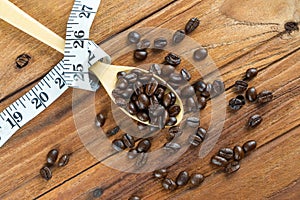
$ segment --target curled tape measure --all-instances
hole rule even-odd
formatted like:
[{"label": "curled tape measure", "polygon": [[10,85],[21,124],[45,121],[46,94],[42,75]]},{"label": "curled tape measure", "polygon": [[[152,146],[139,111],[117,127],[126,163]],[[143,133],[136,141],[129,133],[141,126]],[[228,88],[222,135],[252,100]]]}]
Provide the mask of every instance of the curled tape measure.
[{"label": "curled tape measure", "polygon": [[89,73],[88,68],[98,61],[109,63],[111,62],[110,57],[102,49],[89,39],[89,31],[97,11],[100,4],[100,0],[75,0],[68,22],[64,55],[64,59],[59,62],[42,80],[23,96],[13,103],[0,113],[0,147],[17,131],[24,125],[44,110],[67,90],[69,86],[86,90],[95,91],[99,88],[98,79],[93,80],[93,79]]}]

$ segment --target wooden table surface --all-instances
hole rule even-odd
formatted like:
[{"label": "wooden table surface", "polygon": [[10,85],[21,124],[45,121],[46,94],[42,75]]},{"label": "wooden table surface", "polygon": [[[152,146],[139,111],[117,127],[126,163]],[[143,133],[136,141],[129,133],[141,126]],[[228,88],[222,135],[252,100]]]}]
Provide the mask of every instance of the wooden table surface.
[{"label": "wooden table surface", "polygon": [[[108,166],[109,160],[116,160],[116,155],[101,150],[102,146],[97,146],[103,157],[100,161],[87,150],[77,132],[90,132],[84,127],[76,127],[74,121],[74,98],[79,98],[84,105],[90,105],[92,99],[95,112],[104,112],[108,117],[103,132],[117,125],[112,116],[112,107],[109,99],[102,87],[94,96],[88,92],[80,91],[68,90],[46,110],[19,130],[0,150],[0,199],[94,199],[93,191],[98,188],[104,189],[100,199],[128,199],[132,194],[137,194],[144,199],[300,199],[300,62],[300,34],[298,30],[287,34],[283,25],[289,21],[300,22],[300,0],[294,0],[195,0],[191,1],[185,0],[138,0],[120,1],[103,0],[91,30],[91,38],[112,55],[114,64],[134,66],[147,63],[160,63],[167,52],[150,53],[147,60],[143,62],[135,62],[132,58],[132,53],[118,54],[126,45],[126,41],[119,41],[118,37],[125,38],[129,31],[139,28],[151,27],[166,28],[174,31],[182,28],[191,17],[198,17],[202,24],[189,36],[208,49],[210,57],[214,62],[226,87],[225,97],[227,102],[236,95],[232,89],[234,82],[243,77],[246,70],[251,67],[259,68],[259,74],[250,84],[260,90],[267,89],[273,91],[275,100],[263,106],[248,103],[239,111],[234,113],[225,108],[225,122],[221,135],[211,151],[203,159],[198,156],[199,148],[190,148],[169,167],[169,177],[174,178],[181,170],[203,173],[207,178],[199,188],[182,187],[172,192],[163,190],[160,181],[152,178],[152,173],[128,173]],[[0,75],[1,79],[0,94],[0,111],[27,92],[57,63],[64,57],[60,53],[4,22],[0,20]],[[65,37],[66,22],[74,1],[11,0],[15,4],[62,37]],[[232,147],[251,139],[256,140],[258,144],[257,150],[243,160],[239,171],[229,176],[224,174],[221,170],[210,165],[210,158],[222,147]],[[38,173],[44,163],[47,152],[53,148],[58,148],[61,153],[72,153],[69,164],[63,168],[54,168],[52,180],[44,181]],[[248,130],[244,128],[248,118],[255,113],[261,114],[264,122],[255,129]],[[15,58],[22,53],[28,53],[32,58],[28,66],[22,69],[15,68]],[[209,128],[213,107],[209,101],[207,108],[201,112],[201,126]],[[178,68],[186,67],[191,70],[193,76],[192,83],[201,78],[186,60]],[[82,113],[87,112],[88,107],[82,106]],[[122,131],[116,137],[121,137]],[[93,120],[86,122],[92,124]]]}]

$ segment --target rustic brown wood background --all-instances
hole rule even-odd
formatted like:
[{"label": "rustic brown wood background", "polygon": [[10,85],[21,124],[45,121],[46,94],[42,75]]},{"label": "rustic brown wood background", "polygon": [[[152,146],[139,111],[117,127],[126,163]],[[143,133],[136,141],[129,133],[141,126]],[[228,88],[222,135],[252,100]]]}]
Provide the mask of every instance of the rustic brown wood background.
[{"label": "rustic brown wood background", "polygon": [[[194,17],[201,19],[201,26],[189,36],[209,49],[210,56],[215,62],[225,82],[227,101],[235,95],[231,88],[235,80],[242,78],[247,68],[258,67],[259,75],[250,83],[260,90],[268,89],[274,92],[274,101],[260,108],[250,103],[237,113],[228,112],[222,134],[216,145],[209,155],[201,159],[196,157],[196,153],[191,150],[183,155],[176,163],[170,167],[172,178],[181,170],[204,173],[207,178],[200,188],[192,190],[187,187],[180,188],[174,192],[163,191],[159,181],[152,178],[151,173],[131,174],[112,169],[103,164],[104,160],[98,161],[87,151],[77,134],[72,113],[72,88],[45,111],[17,132],[0,150],[0,199],[93,199],[92,191],[96,188],[103,188],[104,192],[100,199],[127,199],[133,194],[138,194],[144,199],[300,199],[300,65],[300,33],[296,31],[289,34],[284,31],[284,24],[288,21],[300,22],[300,0],[192,0],[139,0],[119,1],[102,0],[101,6],[91,30],[91,38],[108,49],[116,34],[125,34],[130,30],[141,27],[160,27],[172,30],[182,29],[189,18]],[[27,91],[64,56],[54,50],[4,22],[0,20],[0,75],[1,79],[0,94],[0,110],[4,109]],[[27,0],[11,0],[15,4],[62,37],[65,36],[66,23],[73,1],[57,0],[53,1]],[[243,161],[240,170],[236,173],[228,176],[209,165],[210,157],[221,147],[241,144],[250,139],[258,140],[258,149]],[[48,182],[39,177],[39,170],[45,161],[46,153],[53,148],[58,148],[62,152],[72,153],[70,162],[66,167],[54,170],[52,179]],[[109,98],[101,88],[97,93],[96,112],[104,111],[111,118]],[[249,115],[260,112],[264,120],[260,126],[248,132],[243,128]],[[22,53],[28,53],[32,58],[28,66],[20,70],[15,67],[15,58]],[[133,62],[131,53],[115,60],[115,64],[136,66],[142,63]],[[210,123],[210,105],[201,114],[201,123],[204,128]],[[161,62],[164,53],[154,55],[150,54],[147,62]],[[103,129],[107,130],[116,124],[110,118]],[[194,72],[193,81],[201,78]]]}]

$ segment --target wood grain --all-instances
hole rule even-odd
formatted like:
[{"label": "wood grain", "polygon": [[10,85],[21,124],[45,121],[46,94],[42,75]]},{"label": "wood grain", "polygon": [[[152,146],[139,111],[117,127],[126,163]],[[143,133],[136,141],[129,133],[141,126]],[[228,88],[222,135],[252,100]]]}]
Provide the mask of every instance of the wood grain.
[{"label": "wood grain", "polygon": [[[283,26],[287,20],[300,20],[297,11],[299,7],[298,1],[277,1],[269,7],[270,1],[246,1],[240,4],[230,0],[174,1],[147,1],[131,0],[125,4],[120,1],[111,1],[103,0],[101,9],[94,23],[90,37],[97,42],[106,41],[100,45],[113,56],[114,63],[122,65],[138,65],[155,62],[161,63],[166,52],[156,53],[151,51],[146,62],[134,62],[131,53],[122,54],[128,47],[125,40],[128,31],[141,27],[158,27],[173,30],[182,29],[188,19],[195,16],[201,18],[201,26],[189,36],[209,50],[210,56],[226,84],[226,97],[227,101],[236,95],[231,88],[236,79],[241,79],[248,67],[257,67],[260,73],[250,84],[260,90],[267,89],[274,92],[274,101],[264,106],[249,103],[237,113],[227,112],[224,128],[218,142],[206,157],[198,158],[199,148],[189,149],[176,163],[169,167],[170,171],[169,176],[174,178],[179,171],[185,170],[204,173],[207,178],[201,187],[193,190],[183,187],[171,193],[163,190],[159,181],[153,179],[151,172],[138,174],[122,172],[106,166],[110,162],[115,162],[117,157],[107,146],[99,147],[99,153],[103,155],[102,159],[96,159],[89,153],[78,136],[74,120],[72,103],[77,103],[83,114],[92,111],[89,116],[101,111],[107,114],[108,120],[102,130],[96,130],[99,135],[115,126],[110,101],[104,90],[100,89],[95,96],[89,92],[69,90],[44,112],[25,126],[8,141],[0,150],[0,160],[2,164],[0,168],[0,199],[30,199],[38,197],[42,199],[92,199],[93,190],[99,187],[104,189],[102,199],[127,199],[131,194],[138,193],[145,199],[227,199],[280,199],[284,198],[295,199],[299,196],[299,157],[300,91],[299,56],[300,36],[299,32],[285,33]],[[58,53],[1,21],[0,26],[0,47],[6,51],[0,55],[1,62],[1,82],[0,97],[2,110],[32,87],[34,82],[40,78],[56,63],[63,57]],[[71,9],[72,1],[41,2],[34,0],[29,2],[25,1],[11,1],[63,37],[68,13]],[[238,172],[226,177],[220,170],[209,165],[210,157],[221,147],[241,144],[250,139],[255,139],[258,143],[258,150],[242,161],[241,168]],[[72,153],[70,163],[64,168],[54,170],[52,179],[47,182],[40,178],[39,171],[45,161],[46,153],[53,148],[58,148],[61,153]],[[14,63],[15,56],[27,51],[33,58],[29,66],[21,70],[15,68]],[[264,122],[254,130],[247,131],[244,126],[249,116],[256,113],[262,114]],[[212,107],[210,102],[207,108],[201,112],[201,126],[208,128],[211,122]],[[186,59],[179,68],[186,67],[193,73],[192,83],[200,78],[199,72]],[[91,132],[87,127],[77,127],[79,132]],[[213,75],[209,73],[204,77],[208,80]],[[88,117],[83,121],[92,124]],[[162,144],[158,142],[153,148]],[[16,78],[11,82],[11,76]]]}]

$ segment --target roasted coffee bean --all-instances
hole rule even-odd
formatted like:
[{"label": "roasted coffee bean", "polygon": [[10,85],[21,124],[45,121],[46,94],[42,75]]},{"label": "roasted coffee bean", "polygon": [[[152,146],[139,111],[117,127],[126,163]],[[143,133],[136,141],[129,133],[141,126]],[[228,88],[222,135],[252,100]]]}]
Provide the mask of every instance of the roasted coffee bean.
[{"label": "roasted coffee bean", "polygon": [[147,163],[148,159],[148,154],[146,153],[139,153],[139,154],[136,159],[136,164],[135,162],[136,167],[140,168],[142,167]]},{"label": "roasted coffee bean", "polygon": [[178,137],[182,135],[183,132],[181,128],[177,126],[174,126],[170,128],[169,127],[167,139],[170,141],[170,140],[174,140],[173,139]]},{"label": "roasted coffee bean", "polygon": [[212,84],[211,83],[207,83],[206,86],[205,90],[201,93],[201,96],[203,96],[207,98],[209,98],[212,92]]},{"label": "roasted coffee bean", "polygon": [[152,81],[148,84],[147,84],[145,88],[145,92],[147,96],[151,96],[154,95],[155,92],[158,86],[158,82],[155,80]]},{"label": "roasted coffee bean", "polygon": [[137,81],[138,75],[134,73],[129,73],[125,75],[124,78],[130,83],[135,83]]},{"label": "roasted coffee bean", "polygon": [[138,112],[137,114],[137,118],[143,122],[145,122],[149,121],[149,117],[147,113],[143,112]]},{"label": "roasted coffee bean", "polygon": [[142,71],[138,68],[136,68],[134,69],[129,72],[134,73],[139,77],[140,76],[142,76],[146,73]]},{"label": "roasted coffee bean", "polygon": [[147,73],[143,74],[143,76],[139,77],[139,79],[141,82],[146,84],[153,80],[153,74],[151,73]]},{"label": "roasted coffee bean", "polygon": [[169,53],[165,58],[165,62],[170,65],[175,66],[179,65],[181,62],[181,60],[179,56],[173,53]]},{"label": "roasted coffee bean", "polygon": [[239,80],[235,82],[235,85],[234,85],[237,92],[244,92],[248,87],[248,83],[245,81]]},{"label": "roasted coffee bean", "polygon": [[213,96],[217,96],[221,94],[225,91],[225,87],[224,83],[220,80],[215,80],[212,84],[212,90]]},{"label": "roasted coffee bean", "polygon": [[225,158],[224,158],[216,155],[212,157],[211,162],[213,164],[217,166],[226,166],[228,162]]},{"label": "roasted coffee bean", "polygon": [[176,178],[176,182],[177,186],[183,186],[187,184],[189,180],[189,175],[187,171],[181,171]]},{"label": "roasted coffee bean", "polygon": [[176,84],[182,83],[184,79],[183,80],[182,76],[174,72],[175,73],[170,74],[169,81],[167,82],[172,82],[168,84],[174,83],[178,83]]},{"label": "roasted coffee bean", "polygon": [[202,141],[204,140],[207,134],[206,128],[205,130],[203,127],[199,127],[196,132],[196,135],[200,137]]},{"label": "roasted coffee bean", "polygon": [[229,160],[233,158],[233,150],[229,148],[221,148],[218,153],[218,155],[226,159],[227,160]]},{"label": "roasted coffee bean", "polygon": [[155,92],[155,95],[156,97],[159,101],[163,99],[165,91],[163,88],[160,87],[159,86]]},{"label": "roasted coffee bean", "polygon": [[66,154],[62,155],[58,161],[58,167],[62,167],[67,165],[69,161],[70,157],[70,155],[69,154]]},{"label": "roasted coffee bean", "polygon": [[127,101],[125,99],[118,97],[114,99],[116,100],[115,101],[116,105],[117,105],[123,108],[126,107],[127,103]]},{"label": "roasted coffee bean", "polygon": [[196,94],[195,93],[194,87],[190,86],[185,86],[181,91],[181,96],[185,98],[191,97]]},{"label": "roasted coffee bean", "polygon": [[128,87],[128,83],[126,79],[122,78],[119,78],[116,84],[116,87],[122,90],[126,89]]},{"label": "roasted coffee bean", "polygon": [[170,105],[171,106],[175,104],[177,98],[175,94],[176,93],[170,92],[169,93],[171,98]]},{"label": "roasted coffee bean", "polygon": [[93,192],[93,197],[96,198],[100,198],[98,197],[102,196],[103,192],[103,189],[101,188],[96,188]]},{"label": "roasted coffee bean", "polygon": [[239,161],[244,158],[244,152],[241,146],[238,145],[234,147],[233,151],[234,155],[233,156],[234,160]]},{"label": "roasted coffee bean", "polygon": [[22,54],[18,56],[15,61],[16,63],[17,68],[22,68],[28,65],[29,62],[31,58],[29,55],[25,54]]},{"label": "roasted coffee bean", "polygon": [[163,66],[161,72],[162,70],[162,75],[167,77],[176,70],[175,69],[172,65],[165,65]]},{"label": "roasted coffee bean", "polygon": [[230,174],[239,170],[240,169],[240,165],[238,161],[233,161],[231,162],[226,166],[225,171],[226,173]]},{"label": "roasted coffee bean", "polygon": [[207,84],[203,81],[201,80],[197,82],[194,84],[194,87],[195,91],[202,93],[203,92],[206,90]]},{"label": "roasted coffee bean", "polygon": [[132,115],[136,115],[138,112],[138,111],[135,104],[133,102],[129,102],[127,108],[127,112]]},{"label": "roasted coffee bean", "polygon": [[284,25],[284,27],[287,33],[292,33],[294,31],[299,31],[298,23],[296,22],[289,21],[291,22],[286,22]]},{"label": "roasted coffee bean", "polygon": [[98,127],[102,127],[105,123],[106,119],[104,115],[101,113],[100,113],[96,116],[95,121],[95,125]]},{"label": "roasted coffee bean", "polygon": [[154,40],[154,48],[157,49],[162,49],[167,46],[168,43],[166,39],[164,38],[158,38]]},{"label": "roasted coffee bean", "polygon": [[195,50],[193,56],[194,60],[198,61],[202,61],[203,60],[208,56],[208,52],[207,49],[203,48],[198,48],[200,49]]},{"label": "roasted coffee bean", "polygon": [[130,149],[127,154],[128,158],[131,159],[135,159],[139,154],[136,149]]},{"label": "roasted coffee bean", "polygon": [[245,77],[247,80],[251,80],[252,79],[256,76],[257,76],[258,72],[259,71],[255,68],[251,68],[247,70],[246,73]]},{"label": "roasted coffee bean", "polygon": [[196,174],[192,174],[190,178],[190,182],[194,188],[195,187],[196,187],[200,185],[204,180],[205,179],[203,175],[198,173],[194,173]]},{"label": "roasted coffee bean", "polygon": [[159,64],[152,64],[150,67],[149,71],[156,75],[161,75],[162,73],[162,72],[161,68]]},{"label": "roasted coffee bean", "polygon": [[244,104],[245,106],[246,100],[245,102],[245,97],[243,95],[239,95],[235,98],[241,101],[243,106]]},{"label": "roasted coffee bean", "polygon": [[146,59],[148,55],[148,52],[145,50],[135,50],[134,53],[134,57],[136,60],[140,60],[141,61]]},{"label": "roasted coffee bean", "polygon": [[246,92],[246,97],[248,101],[253,102],[257,99],[257,92],[255,88],[253,87],[249,88],[248,88]]},{"label": "roasted coffee bean", "polygon": [[251,141],[246,141],[248,142],[244,143],[242,148],[243,148],[245,154],[247,154],[254,150],[255,149],[257,145],[256,141],[252,140],[249,140]]},{"label": "roasted coffee bean", "polygon": [[133,148],[135,144],[135,142],[134,137],[126,133],[127,134],[124,134],[122,138],[123,142],[127,148]]},{"label": "roasted coffee bean", "polygon": [[200,123],[200,122],[199,118],[195,117],[188,117],[186,121],[186,125],[190,127],[198,127]]},{"label": "roasted coffee bean", "polygon": [[123,78],[127,73],[124,71],[119,71],[117,74],[117,79]]},{"label": "roasted coffee bean", "polygon": [[170,106],[169,110],[168,108],[169,115],[170,117],[174,117],[178,115],[179,114],[181,110],[180,106],[176,105],[172,105],[174,106]]},{"label": "roasted coffee bean", "polygon": [[173,35],[172,42],[173,40],[173,44],[177,44],[181,42],[185,37],[185,31],[183,30],[177,30]]},{"label": "roasted coffee bean", "polygon": [[180,72],[182,78],[184,79],[182,80],[189,81],[191,80],[191,75],[188,71],[187,69],[182,69]]},{"label": "roasted coffee bean", "polygon": [[231,109],[236,111],[240,109],[241,109],[244,104],[242,100],[236,98],[232,98],[229,102],[229,105]]},{"label": "roasted coffee bean", "polygon": [[138,97],[138,99],[136,103],[137,103],[137,107],[141,110],[143,110],[147,109],[150,103],[150,101],[146,94],[140,94]]},{"label": "roasted coffee bean", "polygon": [[136,81],[133,85],[133,89],[136,95],[140,95],[140,94],[144,93],[144,87],[143,83],[139,82],[141,81]]},{"label": "roasted coffee bean", "polygon": [[144,50],[150,47],[151,43],[148,39],[144,39],[142,40],[136,44],[136,49],[139,50]]},{"label": "roasted coffee bean", "polygon": [[262,117],[260,115],[256,114],[252,116],[251,116],[248,121],[248,127],[253,128],[259,125],[262,121]]},{"label": "roasted coffee bean", "polygon": [[141,37],[139,33],[135,31],[133,31],[128,34],[128,39],[129,43],[138,43],[139,42]]},{"label": "roasted coffee bean", "polygon": [[186,110],[184,111],[189,112],[194,112],[198,111],[198,107],[197,103],[193,97],[189,97],[191,98],[187,98],[186,101]]},{"label": "roasted coffee bean", "polygon": [[171,153],[175,153],[181,149],[181,145],[177,143],[173,142],[169,142],[165,144],[163,148],[164,149],[169,152]]},{"label": "roasted coffee bean", "polygon": [[121,151],[125,149],[126,147],[124,143],[121,139],[115,139],[112,143],[112,147],[117,151]]},{"label": "roasted coffee bean", "polygon": [[153,174],[154,177],[159,179],[164,178],[166,177],[168,173],[167,170],[168,169],[162,168],[164,169],[159,169],[154,171]]},{"label": "roasted coffee bean", "polygon": [[46,161],[48,162],[46,163],[50,166],[54,165],[58,157],[58,150],[56,149],[52,149],[52,150],[48,152]]},{"label": "roasted coffee bean", "polygon": [[120,128],[121,127],[117,126],[111,129],[112,130],[107,131],[106,135],[109,137],[115,135],[119,132]]},{"label": "roasted coffee bean", "polygon": [[185,27],[185,32],[186,34],[190,34],[192,32],[199,26],[200,22],[198,18],[194,17],[195,18],[191,18],[187,23]]},{"label": "roasted coffee bean", "polygon": [[207,101],[205,97],[199,96],[197,97],[198,103],[198,108],[200,109],[204,109],[206,106],[207,105]]},{"label": "roasted coffee bean", "polygon": [[52,174],[51,169],[47,166],[45,166],[40,169],[40,173],[41,177],[48,181],[49,180],[52,178]]},{"label": "roasted coffee bean", "polygon": [[167,190],[174,191],[177,187],[176,183],[171,179],[169,178],[165,178],[162,183],[163,188]]},{"label": "roasted coffee bean", "polygon": [[140,200],[142,199],[138,196],[132,196],[127,200]]},{"label": "roasted coffee bean", "polygon": [[165,94],[163,98],[163,105],[167,108],[171,106],[172,97],[170,93],[166,94]]},{"label": "roasted coffee bean", "polygon": [[134,92],[135,91],[131,88],[128,88],[122,92],[121,97],[123,97],[125,99],[129,99],[132,95]]},{"label": "roasted coffee bean", "polygon": [[207,132],[204,128],[200,127],[199,127],[194,135],[191,135],[189,138],[189,143],[194,146],[199,146],[204,140],[206,136]]},{"label": "roasted coffee bean", "polygon": [[177,118],[175,117],[169,117],[169,120],[167,120],[166,126],[174,126],[177,122]]},{"label": "roasted coffee bean", "polygon": [[272,92],[264,90],[265,91],[260,92],[257,96],[257,102],[260,103],[266,103],[272,101],[273,97],[273,96]]},{"label": "roasted coffee bean", "polygon": [[151,147],[151,143],[149,139],[145,139],[141,140],[138,144],[136,148],[139,153],[143,152],[147,152]]}]

